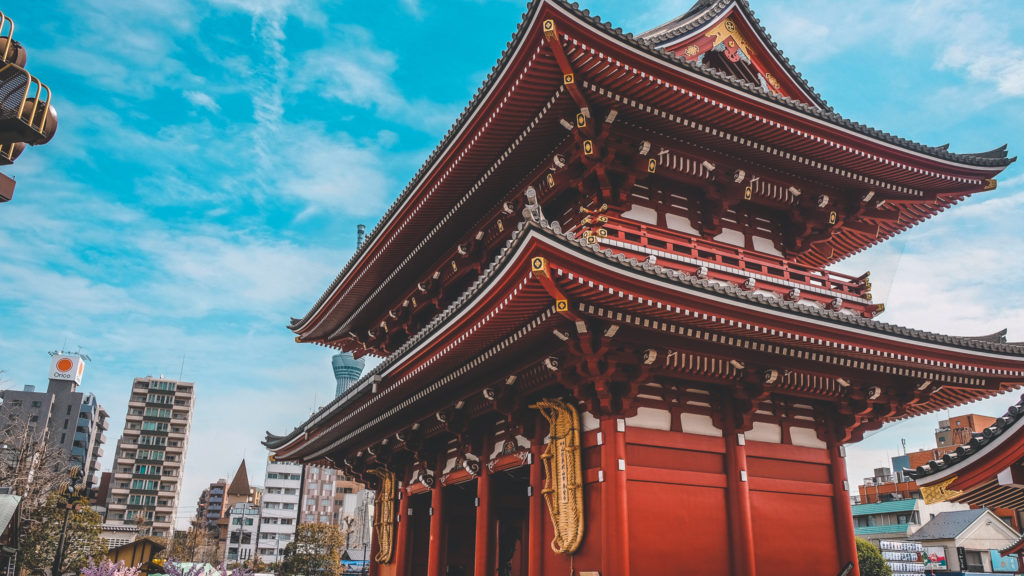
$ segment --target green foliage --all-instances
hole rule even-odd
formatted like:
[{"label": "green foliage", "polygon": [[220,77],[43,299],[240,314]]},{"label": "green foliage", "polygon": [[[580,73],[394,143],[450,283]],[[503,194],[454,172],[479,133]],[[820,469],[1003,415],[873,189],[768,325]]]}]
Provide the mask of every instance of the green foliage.
[{"label": "green foliage", "polygon": [[340,562],[345,542],[343,534],[338,526],[325,524],[312,523],[310,524],[299,524],[296,530],[295,539],[286,546],[280,568],[279,575],[284,576],[302,575],[309,576],[341,576],[342,570]]},{"label": "green foliage", "polygon": [[857,538],[856,541],[858,560],[861,576],[892,576],[892,572],[890,568],[883,558],[880,550],[874,545],[865,539]]},{"label": "green foliage", "polygon": [[[25,568],[31,571],[41,571],[49,573],[52,567],[58,546],[66,509],[62,498],[52,494],[41,507],[36,508],[30,517],[24,519],[24,526],[21,541],[19,558]],[[81,498],[74,501],[75,509],[68,514],[66,535],[61,573],[73,572],[78,573],[92,562],[101,560],[106,553],[106,544],[100,536],[102,519],[99,514],[92,510],[87,499]]]}]

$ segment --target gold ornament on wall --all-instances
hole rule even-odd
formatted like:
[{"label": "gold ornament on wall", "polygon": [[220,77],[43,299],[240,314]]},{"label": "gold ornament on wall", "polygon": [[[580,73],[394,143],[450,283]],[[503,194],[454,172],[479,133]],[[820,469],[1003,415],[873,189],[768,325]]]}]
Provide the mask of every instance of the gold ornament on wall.
[{"label": "gold ornament on wall", "polygon": [[393,540],[395,520],[395,502],[396,492],[395,473],[385,469],[372,469],[367,473],[376,477],[381,481],[375,498],[376,518],[373,526],[376,530],[379,546],[379,550],[375,557],[375,561],[379,564],[388,564],[392,561],[393,553]]},{"label": "gold ornament on wall", "polygon": [[573,405],[557,399],[552,400],[544,399],[530,406],[541,412],[550,425],[550,441],[541,457],[544,466],[546,482],[542,493],[548,508],[554,529],[554,537],[551,543],[552,550],[557,553],[571,555],[577,551],[582,541],[584,529],[583,488],[579,416],[577,409]]}]

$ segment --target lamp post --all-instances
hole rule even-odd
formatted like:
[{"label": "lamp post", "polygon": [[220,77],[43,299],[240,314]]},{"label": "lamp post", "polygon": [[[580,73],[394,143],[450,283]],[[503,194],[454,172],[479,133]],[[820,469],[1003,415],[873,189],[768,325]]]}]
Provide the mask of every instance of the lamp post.
[{"label": "lamp post", "polygon": [[52,576],[60,576],[61,572],[61,568],[64,558],[64,550],[66,543],[67,527],[70,513],[77,507],[74,500],[82,486],[83,472],[81,466],[75,466],[70,469],[68,481],[64,482],[61,489],[57,491],[64,505],[64,512],[60,534],[51,572]]}]

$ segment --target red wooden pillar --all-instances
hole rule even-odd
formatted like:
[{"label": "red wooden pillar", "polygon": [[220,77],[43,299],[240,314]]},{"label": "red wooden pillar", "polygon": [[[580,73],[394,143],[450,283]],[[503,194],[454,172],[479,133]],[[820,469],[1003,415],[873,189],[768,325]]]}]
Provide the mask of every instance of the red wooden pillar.
[{"label": "red wooden pillar", "polygon": [[736,425],[735,408],[732,398],[726,398],[723,402],[724,437],[726,450],[727,503],[728,509],[730,542],[732,549],[733,562],[732,571],[733,576],[755,576],[756,572],[752,517],[747,470],[747,461],[745,445],[745,437]]},{"label": "red wooden pillar", "polygon": [[490,576],[495,571],[491,569],[493,551],[493,537],[491,497],[491,474],[487,465],[492,449],[492,442],[489,437],[482,443],[481,466],[480,474],[477,478],[477,502],[475,528],[475,539],[474,572],[475,576]]},{"label": "red wooden pillar", "polygon": [[394,554],[395,570],[395,576],[406,576],[409,570],[408,565],[410,548],[409,543],[411,518],[409,514],[409,496],[404,489],[398,491],[401,496],[398,509],[398,521]]},{"label": "red wooden pillar", "polygon": [[856,545],[856,540],[849,495],[845,461],[845,451],[838,439],[834,426],[829,426],[828,439],[828,447],[830,459],[830,479],[833,490],[833,514],[836,524],[836,532],[840,566],[845,566],[847,562],[853,562],[854,569],[850,576],[860,576]]},{"label": "red wooden pillar", "polygon": [[601,420],[601,429],[603,444],[601,454],[601,467],[604,477],[602,489],[602,570],[600,574],[610,576],[629,576],[629,533],[627,497],[625,446],[625,420],[610,416],[604,416]]},{"label": "red wooden pillar", "polygon": [[543,464],[541,456],[544,450],[543,434],[537,431],[531,440],[530,489],[529,505],[528,568],[528,576],[541,576],[543,568],[544,542],[543,534],[544,522],[544,502],[542,492],[544,485]]},{"label": "red wooden pillar", "polygon": [[429,532],[428,567],[427,576],[443,576],[445,560],[444,523],[443,489],[441,479],[446,456],[442,454],[440,465],[435,475],[435,483],[431,491],[431,512]]}]

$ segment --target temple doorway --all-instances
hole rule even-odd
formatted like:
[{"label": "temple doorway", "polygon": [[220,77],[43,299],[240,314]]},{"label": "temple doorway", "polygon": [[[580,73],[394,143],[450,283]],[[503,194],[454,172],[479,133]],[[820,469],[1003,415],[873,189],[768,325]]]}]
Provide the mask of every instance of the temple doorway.
[{"label": "temple doorway", "polygon": [[475,531],[475,505],[477,488],[475,480],[444,487],[445,538],[446,542],[445,576],[472,576],[474,569]]},{"label": "temple doorway", "polygon": [[528,493],[529,485],[529,467],[523,466],[494,474],[493,479],[493,516],[497,523],[496,536],[496,550],[497,576],[526,576],[528,572],[528,549],[529,511],[530,505]]}]

